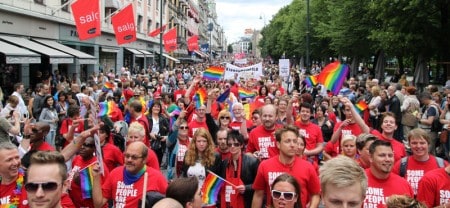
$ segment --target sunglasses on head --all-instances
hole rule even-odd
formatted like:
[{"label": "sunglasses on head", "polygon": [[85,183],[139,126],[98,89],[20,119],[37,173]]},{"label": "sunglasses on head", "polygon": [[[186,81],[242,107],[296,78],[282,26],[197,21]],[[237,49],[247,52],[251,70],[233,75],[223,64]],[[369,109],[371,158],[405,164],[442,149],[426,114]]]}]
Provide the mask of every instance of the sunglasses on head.
[{"label": "sunglasses on head", "polygon": [[32,183],[30,182],[25,184],[25,190],[28,192],[37,192],[37,191],[40,187],[45,192],[55,191],[58,187],[59,184],[55,182],[36,183]]},{"label": "sunglasses on head", "polygon": [[272,198],[276,199],[280,199],[281,197],[285,200],[288,201],[292,201],[296,195],[296,193],[294,192],[285,192],[274,190],[272,190]]},{"label": "sunglasses on head", "polygon": [[220,117],[220,119],[230,119],[230,117],[228,116],[224,116]]},{"label": "sunglasses on head", "polygon": [[188,126],[180,126],[179,129],[182,130],[187,130],[188,128]]},{"label": "sunglasses on head", "polygon": [[228,143],[228,145],[227,143],[228,147],[233,147],[231,146],[238,147],[242,144],[238,143]]}]

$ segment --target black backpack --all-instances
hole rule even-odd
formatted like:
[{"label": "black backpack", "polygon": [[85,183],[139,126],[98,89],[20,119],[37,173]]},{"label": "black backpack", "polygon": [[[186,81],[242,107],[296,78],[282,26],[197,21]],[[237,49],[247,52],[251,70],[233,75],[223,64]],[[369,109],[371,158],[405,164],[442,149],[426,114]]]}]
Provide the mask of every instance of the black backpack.
[{"label": "black backpack", "polygon": [[126,142],[124,137],[121,134],[113,132],[111,133],[114,145],[118,147],[123,153],[125,149],[125,142]]}]

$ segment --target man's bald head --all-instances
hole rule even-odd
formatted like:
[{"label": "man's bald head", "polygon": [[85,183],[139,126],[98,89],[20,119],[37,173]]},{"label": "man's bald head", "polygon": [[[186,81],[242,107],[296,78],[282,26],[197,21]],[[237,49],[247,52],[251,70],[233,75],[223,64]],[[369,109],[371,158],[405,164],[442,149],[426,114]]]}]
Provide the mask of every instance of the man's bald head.
[{"label": "man's bald head", "polygon": [[174,199],[170,198],[166,198],[162,199],[155,204],[154,204],[153,208],[183,208],[183,207],[179,202]]}]

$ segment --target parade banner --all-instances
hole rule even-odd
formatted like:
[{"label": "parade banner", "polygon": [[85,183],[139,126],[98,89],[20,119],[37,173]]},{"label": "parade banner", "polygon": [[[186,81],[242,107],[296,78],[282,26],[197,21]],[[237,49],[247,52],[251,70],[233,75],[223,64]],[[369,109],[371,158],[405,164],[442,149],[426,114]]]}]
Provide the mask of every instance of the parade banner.
[{"label": "parade banner", "polygon": [[176,28],[174,28],[170,30],[165,34],[163,36],[164,47],[166,52],[171,52],[176,50],[177,48],[177,32]]},{"label": "parade banner", "polygon": [[279,76],[282,77],[288,77],[289,75],[289,70],[290,66],[289,59],[279,59]]},{"label": "parade banner", "polygon": [[195,35],[191,37],[187,40],[188,47],[188,51],[200,50],[199,49],[198,41],[198,37],[199,36]]},{"label": "parade banner", "polygon": [[96,37],[101,35],[101,26],[99,1],[95,0],[96,1],[88,0],[79,0],[74,3],[71,6],[72,11],[78,35],[80,40],[85,40]]},{"label": "parade banner", "polygon": [[242,77],[247,80],[248,79],[253,78],[259,80],[260,80],[263,75],[263,70],[262,63],[260,63],[250,66],[244,67],[240,67],[227,63],[224,75],[224,79],[232,79],[236,80]]},{"label": "parade banner", "polygon": [[134,5],[130,4],[128,6],[124,8],[118,13],[111,18],[113,27],[118,45],[124,44],[136,41],[136,29],[134,17],[133,6]]},{"label": "parade banner", "polygon": [[243,65],[248,63],[248,61],[245,57],[244,59],[236,59],[234,62],[234,64],[239,64]]},{"label": "parade banner", "polygon": [[163,25],[162,27],[158,27],[158,28],[152,31],[148,34],[150,37],[155,37],[159,35],[161,33],[165,31],[167,25]]}]

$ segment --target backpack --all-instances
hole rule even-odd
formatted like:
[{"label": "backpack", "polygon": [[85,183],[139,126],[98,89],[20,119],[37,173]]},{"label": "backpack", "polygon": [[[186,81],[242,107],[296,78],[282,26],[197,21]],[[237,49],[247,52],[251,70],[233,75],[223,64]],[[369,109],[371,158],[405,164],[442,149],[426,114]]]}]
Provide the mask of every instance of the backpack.
[{"label": "backpack", "polygon": [[121,134],[113,132],[111,134],[113,141],[114,145],[118,147],[123,153],[125,149],[125,142],[126,142],[124,137]]},{"label": "backpack", "polygon": [[431,105],[431,107],[435,108],[437,114],[436,115],[432,123],[430,131],[431,130],[433,132],[440,132],[442,130],[443,126],[440,122],[439,120],[440,114],[439,108],[435,105]]},{"label": "backpack", "polygon": [[[409,157],[407,156],[408,157],[403,157],[401,160],[399,176],[404,177],[406,173],[406,170]],[[444,161],[443,159],[439,157],[435,157],[439,168],[441,168],[445,166]]]}]

